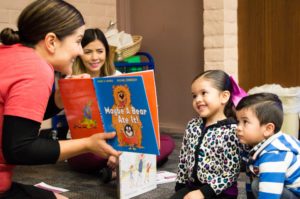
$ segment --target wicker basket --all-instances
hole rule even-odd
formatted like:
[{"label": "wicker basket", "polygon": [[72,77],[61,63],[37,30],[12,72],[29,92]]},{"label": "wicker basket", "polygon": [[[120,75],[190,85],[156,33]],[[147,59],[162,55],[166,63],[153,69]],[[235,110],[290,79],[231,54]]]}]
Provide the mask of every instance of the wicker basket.
[{"label": "wicker basket", "polygon": [[132,36],[133,42],[133,44],[129,46],[121,48],[122,49],[116,49],[115,52],[115,60],[117,61],[121,61],[128,57],[135,55],[140,49],[142,40],[143,37],[138,35],[134,35]]}]

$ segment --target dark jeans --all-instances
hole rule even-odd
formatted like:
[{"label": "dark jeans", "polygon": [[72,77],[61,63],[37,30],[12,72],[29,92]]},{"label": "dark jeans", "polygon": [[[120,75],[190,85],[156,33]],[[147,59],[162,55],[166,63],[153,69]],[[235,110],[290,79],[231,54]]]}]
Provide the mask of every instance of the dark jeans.
[{"label": "dark jeans", "polygon": [[[284,188],[280,199],[299,199],[300,197],[295,195],[295,194],[286,188]],[[254,196],[257,198],[258,197],[259,187],[259,179],[257,178],[255,178],[251,184],[251,188]]]},{"label": "dark jeans", "polygon": [[[194,191],[190,188],[187,187],[183,188],[179,190],[170,197],[169,199],[183,199],[183,197],[191,191]],[[237,199],[237,196],[233,196],[227,195],[223,193],[222,193],[219,195],[214,197],[214,199]]]}]

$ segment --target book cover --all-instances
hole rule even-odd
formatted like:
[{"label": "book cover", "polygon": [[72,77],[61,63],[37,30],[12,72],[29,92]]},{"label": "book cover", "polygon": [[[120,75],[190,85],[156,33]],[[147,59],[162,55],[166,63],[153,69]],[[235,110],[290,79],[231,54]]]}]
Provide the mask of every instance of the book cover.
[{"label": "book cover", "polygon": [[119,159],[118,178],[119,199],[128,199],[157,188],[156,177],[157,170],[156,165],[156,156],[151,154],[135,153],[127,152],[123,152]]},{"label": "book cover", "polygon": [[104,129],[101,118],[95,91],[92,79],[63,79],[59,81],[59,85],[64,106],[64,109],[71,134],[73,139],[79,138],[88,137],[95,133],[104,132]]},{"label": "book cover", "polygon": [[122,151],[156,154],[159,154],[158,145],[155,133],[150,109],[148,103],[148,99],[146,95],[143,78],[140,76],[114,76],[116,77],[96,78],[93,79],[102,119],[104,124],[104,128],[106,132],[115,131],[117,135],[115,138],[107,141],[117,150]]},{"label": "book cover", "polygon": [[[87,137],[95,133],[107,131],[115,131],[112,125],[108,124],[113,122],[112,115],[108,116],[107,125],[111,127],[104,130],[104,124],[102,120],[99,104],[99,99],[102,99],[100,94],[97,99],[94,84],[95,79],[62,79],[58,81],[61,93],[61,94],[65,109],[66,116],[71,133],[71,137],[75,139],[78,138]],[[121,75],[130,77],[135,76],[142,76],[142,82],[145,86],[139,86],[139,90],[136,89],[134,85],[132,86],[134,103],[138,103],[135,111],[131,121],[135,121],[134,126],[136,129],[140,129],[141,134],[140,138],[129,139],[125,140],[132,143],[122,147],[120,147],[116,142],[117,138],[110,143],[115,145],[117,150],[126,151],[145,152],[159,154],[158,148],[160,144],[158,114],[156,92],[154,74],[152,70]],[[104,96],[103,99],[109,99],[109,103],[113,102],[112,92],[110,87],[110,92],[102,92]],[[143,95],[143,98],[138,97],[142,91]],[[130,130],[130,124],[128,124],[126,128]],[[101,79],[106,79],[110,77],[98,78]],[[141,143],[137,143],[139,139]],[[155,133],[153,134],[153,128]]]},{"label": "book cover", "polygon": [[142,76],[143,78],[144,83],[145,87],[146,95],[148,99],[148,102],[151,113],[152,119],[158,146],[160,149],[160,136],[159,123],[158,106],[156,89],[154,71],[152,70],[146,70],[144,71],[133,72],[131,73],[125,73],[121,75],[124,76]]}]

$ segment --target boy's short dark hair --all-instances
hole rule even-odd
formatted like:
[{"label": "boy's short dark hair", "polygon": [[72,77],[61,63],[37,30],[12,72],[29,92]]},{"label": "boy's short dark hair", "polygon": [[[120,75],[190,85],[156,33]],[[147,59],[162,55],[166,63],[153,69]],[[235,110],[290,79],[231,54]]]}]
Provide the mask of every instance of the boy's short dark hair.
[{"label": "boy's short dark hair", "polygon": [[261,125],[269,123],[273,123],[275,126],[274,134],[280,131],[283,121],[283,112],[282,103],[278,96],[276,94],[268,93],[258,93],[256,94],[250,95],[243,98],[242,99],[238,104],[236,108],[237,111],[242,110],[240,109],[248,108],[252,109],[254,113],[255,113]]}]

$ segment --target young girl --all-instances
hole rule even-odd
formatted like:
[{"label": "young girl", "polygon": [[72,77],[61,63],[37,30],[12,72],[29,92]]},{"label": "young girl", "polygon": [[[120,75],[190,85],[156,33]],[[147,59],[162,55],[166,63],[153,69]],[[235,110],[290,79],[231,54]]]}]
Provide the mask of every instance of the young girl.
[{"label": "young girl", "polygon": [[234,110],[234,105],[232,99],[233,88],[237,86],[231,77],[221,70],[209,70],[199,75],[192,81],[191,90],[193,99],[192,103],[194,110],[198,113],[198,117],[194,118],[188,123],[180,152],[177,179],[175,190],[177,192],[170,198],[175,199],[190,198],[188,199],[229,198],[237,198],[237,180],[240,168],[239,147],[239,143],[236,134],[236,124]]}]

